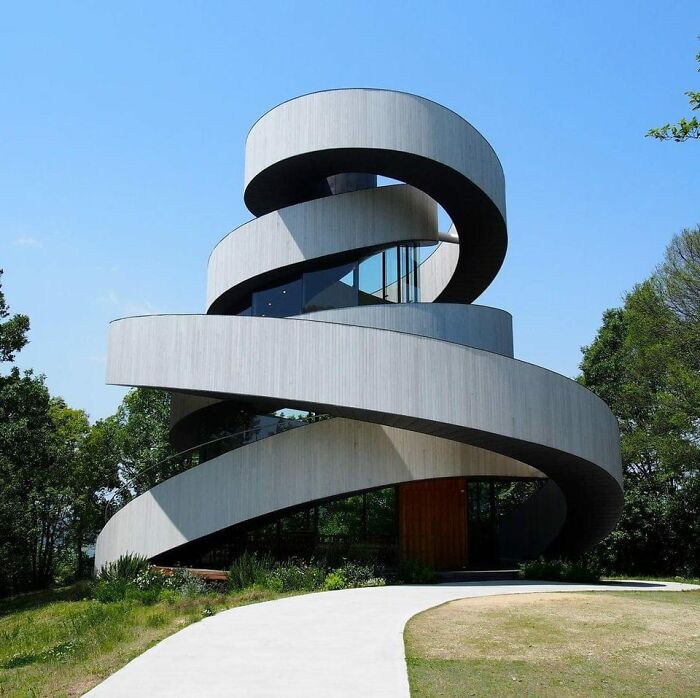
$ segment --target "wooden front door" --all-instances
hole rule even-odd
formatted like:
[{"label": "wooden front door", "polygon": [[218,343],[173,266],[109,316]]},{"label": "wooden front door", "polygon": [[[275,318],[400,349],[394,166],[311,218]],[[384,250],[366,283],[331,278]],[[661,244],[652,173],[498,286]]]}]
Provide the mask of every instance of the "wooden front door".
[{"label": "wooden front door", "polygon": [[401,554],[403,558],[420,560],[431,565],[438,570],[451,570],[463,568],[467,565],[467,503],[465,478],[446,478],[399,484],[399,521]]}]

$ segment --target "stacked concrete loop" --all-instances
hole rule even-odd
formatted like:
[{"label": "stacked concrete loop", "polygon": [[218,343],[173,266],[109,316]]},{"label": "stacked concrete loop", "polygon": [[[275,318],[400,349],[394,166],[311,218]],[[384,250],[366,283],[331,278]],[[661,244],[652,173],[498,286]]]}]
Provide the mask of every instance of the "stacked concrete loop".
[{"label": "stacked concrete loop", "polygon": [[[264,115],[248,133],[245,158],[245,204],[256,217],[221,240],[208,259],[207,314],[145,316],[119,319],[110,326],[107,383],[162,388],[173,393],[173,431],[225,400],[307,410],[336,417],[271,436],[226,453],[175,476],[129,502],[110,519],[97,540],[96,566],[133,551],[153,558],[238,524],[314,501],[403,482],[458,476],[547,477],[550,481],[528,505],[529,521],[539,520],[538,531],[526,553],[573,554],[602,539],[617,523],[623,502],[618,427],[606,404],[572,380],[513,358],[511,317],[504,311],[470,304],[488,287],[502,264],[507,246],[504,175],[497,157],[488,142],[459,115],[433,102],[410,94],[384,90],[348,89],[314,93],[281,104]],[[391,246],[442,242],[420,267],[420,303],[389,303],[329,309],[283,317],[240,314],[251,294],[323,265],[357,259]],[[437,203],[453,221],[449,233],[438,233]],[[403,184],[375,187],[377,175],[399,180]],[[547,501],[560,501],[556,517]]]}]

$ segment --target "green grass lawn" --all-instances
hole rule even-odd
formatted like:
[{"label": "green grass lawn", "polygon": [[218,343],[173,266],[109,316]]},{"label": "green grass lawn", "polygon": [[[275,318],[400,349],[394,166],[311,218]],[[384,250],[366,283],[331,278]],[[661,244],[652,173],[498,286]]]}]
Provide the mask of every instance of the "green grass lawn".
[{"label": "green grass lawn", "polygon": [[700,696],[700,592],[653,592],[632,592],[525,594],[455,601],[419,614],[410,621],[405,630],[406,652],[412,696],[528,696],[547,697],[586,696]]},{"label": "green grass lawn", "polygon": [[89,598],[88,586],[79,584],[63,589],[32,594],[0,602],[0,696],[79,696],[157,642],[187,625],[226,608],[277,598],[284,595],[268,590],[251,589],[231,594],[215,593],[190,597],[175,594],[149,605],[130,600],[106,603]]}]

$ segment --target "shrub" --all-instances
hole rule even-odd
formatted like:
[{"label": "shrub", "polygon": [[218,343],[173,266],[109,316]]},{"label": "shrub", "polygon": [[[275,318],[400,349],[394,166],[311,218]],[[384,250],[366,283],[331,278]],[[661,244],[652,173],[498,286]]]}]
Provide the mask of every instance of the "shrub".
[{"label": "shrub", "polygon": [[209,593],[210,589],[205,580],[192,574],[187,568],[176,568],[169,577],[165,577],[163,584],[164,589],[176,591],[181,595],[188,596],[195,596]]},{"label": "shrub", "polygon": [[160,591],[164,586],[167,578],[161,573],[150,567],[137,575],[133,581],[136,588],[142,591],[148,591],[153,590]]},{"label": "shrub", "polygon": [[111,581],[99,581],[95,586],[93,592],[94,598],[103,603],[110,603],[120,601],[124,599],[126,595],[128,584],[125,580],[115,579]]},{"label": "shrub", "polygon": [[175,597],[200,595],[209,593],[213,590],[204,580],[195,576],[186,568],[175,569],[169,577],[155,570],[144,556],[128,554],[121,557],[101,569],[93,591],[94,598],[104,603],[126,600],[134,601],[146,605],[150,605],[160,600],[171,602]]},{"label": "shrub", "polygon": [[326,591],[338,590],[346,588],[346,580],[340,571],[334,571],[329,573],[326,577],[324,581],[324,587]]},{"label": "shrub", "polygon": [[164,580],[161,575],[152,569],[147,558],[141,555],[133,554],[124,554],[114,561],[103,566],[98,575],[98,580],[93,591],[94,598],[103,603],[108,603],[128,599],[148,605],[156,602]]},{"label": "shrub", "polygon": [[371,565],[363,564],[353,561],[346,561],[337,571],[344,579],[348,588],[375,586],[383,586],[386,582],[377,572],[375,567]]},{"label": "shrub", "polygon": [[151,605],[155,603],[159,600],[161,591],[157,588],[140,589],[135,583],[119,579],[108,581],[104,580],[98,582],[94,587],[93,594],[94,598],[102,603],[110,603],[127,600],[132,601],[146,605]]},{"label": "shrub", "polygon": [[128,554],[121,555],[118,559],[103,566],[98,575],[98,579],[105,582],[111,582],[116,580],[120,580],[128,582],[133,582],[139,574],[148,570],[150,566],[148,559],[144,556],[137,554],[126,553]]},{"label": "shrub", "polygon": [[267,555],[263,556],[259,558],[256,553],[250,553],[245,551],[238,559],[234,561],[228,571],[228,587],[232,590],[241,590],[256,585],[265,585],[265,581],[269,573],[273,566],[273,560]]},{"label": "shrub", "polygon": [[569,561],[564,563],[562,569],[562,581],[574,583],[594,583],[599,582],[602,574],[600,567],[595,564],[588,561]]},{"label": "shrub", "polygon": [[358,562],[350,560],[345,562],[336,572],[345,580],[348,587],[361,587],[366,581],[374,576],[374,569],[368,566],[363,565]]},{"label": "shrub", "polygon": [[347,560],[338,568],[329,570],[326,564],[312,560],[308,562],[294,558],[281,562],[275,562],[268,556],[259,557],[255,554],[245,552],[234,562],[228,572],[228,588],[237,591],[255,586],[268,588],[276,592],[309,591],[383,585],[385,581],[373,566]]},{"label": "shrub", "polygon": [[548,560],[542,557],[538,559],[519,563],[519,577],[525,579],[561,581],[561,561],[557,560]]},{"label": "shrub", "polygon": [[406,559],[402,560],[397,571],[397,579],[403,583],[412,584],[434,584],[437,580],[437,574],[434,568],[430,565],[419,560]]},{"label": "shrub", "polygon": [[164,602],[170,605],[174,604],[181,598],[179,593],[175,590],[164,587],[159,593],[159,599]]},{"label": "shrub", "polygon": [[144,590],[138,589],[135,585],[129,584],[126,587],[124,598],[127,600],[136,602],[146,606],[152,605],[159,601],[160,597],[160,593],[159,589],[148,589]]},{"label": "shrub", "polygon": [[273,567],[267,574],[264,581],[264,585],[277,592],[298,591],[312,591],[322,589],[326,578],[326,569],[313,561],[309,562],[294,559],[290,559]]},{"label": "shrub", "polygon": [[519,577],[525,579],[568,582],[569,583],[595,583],[600,581],[601,571],[597,564],[586,560],[573,561],[561,559],[553,559],[549,560],[542,558],[536,560],[524,562],[519,565]]},{"label": "shrub", "polygon": [[371,577],[367,581],[360,586],[365,587],[371,587],[386,586],[386,579],[383,577]]}]

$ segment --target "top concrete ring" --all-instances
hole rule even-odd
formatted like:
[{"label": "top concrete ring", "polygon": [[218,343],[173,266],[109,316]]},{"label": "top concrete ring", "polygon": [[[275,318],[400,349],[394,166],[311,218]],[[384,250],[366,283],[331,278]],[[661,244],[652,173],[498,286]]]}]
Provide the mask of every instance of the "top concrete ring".
[{"label": "top concrete ring", "polygon": [[439,302],[472,302],[489,286],[501,267],[507,248],[505,205],[505,183],[502,167],[493,149],[478,131],[460,116],[435,102],[408,93],[371,89],[342,89],[309,94],[283,103],[269,111],[255,123],[247,137],[245,171],[245,204],[254,215],[259,216],[283,207],[317,198],[320,183],[334,174],[357,172],[378,174],[405,182],[425,192],[441,205],[452,220],[459,237],[459,257],[453,276],[435,300]]}]

